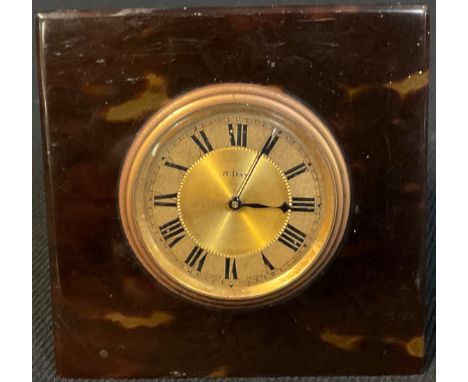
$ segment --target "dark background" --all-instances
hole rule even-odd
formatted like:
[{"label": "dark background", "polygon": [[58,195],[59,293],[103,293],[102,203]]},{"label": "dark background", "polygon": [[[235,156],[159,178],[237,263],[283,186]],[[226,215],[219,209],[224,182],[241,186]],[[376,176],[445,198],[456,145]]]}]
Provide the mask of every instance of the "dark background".
[{"label": "dark background", "polygon": [[[56,377],[55,369],[52,330],[53,325],[49,287],[48,249],[43,174],[42,147],[35,55],[35,28],[33,34],[33,89],[32,109],[33,115],[32,157],[33,179],[33,195],[32,199],[33,207],[33,253],[33,289],[32,293],[33,301],[33,363],[32,372],[34,381],[59,381],[64,379]],[[403,377],[351,377],[307,378],[316,382],[337,381],[374,382],[381,381],[435,381],[435,209],[435,64],[435,1],[400,1],[399,4],[428,4],[431,17],[431,66],[428,139],[428,193],[427,245],[426,328],[426,352],[427,366],[423,375]],[[42,0],[33,2],[32,13],[34,24],[37,12],[61,9],[105,9],[149,7],[168,8],[220,6],[283,5],[324,4],[389,4],[397,2],[385,1],[284,1],[237,1],[217,0],[211,1],[195,0],[189,1],[169,0],[163,1],[133,0],[82,0]]]}]

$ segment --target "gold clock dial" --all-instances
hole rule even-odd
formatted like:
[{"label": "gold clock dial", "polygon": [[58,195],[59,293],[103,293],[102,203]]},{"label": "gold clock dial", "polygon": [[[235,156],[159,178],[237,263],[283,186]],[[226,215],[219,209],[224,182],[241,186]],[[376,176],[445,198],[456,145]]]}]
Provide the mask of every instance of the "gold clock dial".
[{"label": "gold clock dial", "polygon": [[317,116],[299,102],[278,91],[257,85],[228,84],[208,86],[191,92],[173,101],[147,122],[131,146],[122,170],[119,193],[122,224],[130,244],[144,267],[163,285],[179,295],[199,303],[220,307],[239,308],[267,304],[281,299],[300,289],[315,277],[331,259],[343,235],[348,218],[350,194],[347,170],[338,146],[330,133]]},{"label": "gold clock dial", "polygon": [[[277,208],[255,208],[250,203],[265,203],[270,206],[279,206],[285,203],[289,206],[291,199],[287,179],[282,171],[271,159],[243,146],[233,146],[218,149],[206,154],[188,169],[179,188],[177,205],[180,219],[188,235],[202,248],[211,253],[224,257],[244,257],[259,253],[278,238],[283,231],[289,219],[290,211]],[[246,178],[249,167],[253,164],[258,156],[258,162],[251,172],[250,180]],[[230,125],[226,120],[214,123],[214,129],[219,130],[219,126],[223,124]],[[243,181],[246,186],[241,195],[234,199],[238,194]],[[251,122],[247,117],[245,122]]]}]

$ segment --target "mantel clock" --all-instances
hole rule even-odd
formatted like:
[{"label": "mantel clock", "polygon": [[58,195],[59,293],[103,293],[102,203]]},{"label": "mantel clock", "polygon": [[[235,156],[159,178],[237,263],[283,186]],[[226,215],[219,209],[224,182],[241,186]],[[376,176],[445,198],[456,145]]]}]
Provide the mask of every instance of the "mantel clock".
[{"label": "mantel clock", "polygon": [[427,139],[426,117],[429,73],[428,50],[429,32],[426,6],[323,6],[187,9],[129,9],[113,11],[59,11],[38,15],[38,68],[41,105],[56,367],[59,375],[70,378],[265,377],[331,375],[379,375],[419,373],[424,366],[424,289]]}]

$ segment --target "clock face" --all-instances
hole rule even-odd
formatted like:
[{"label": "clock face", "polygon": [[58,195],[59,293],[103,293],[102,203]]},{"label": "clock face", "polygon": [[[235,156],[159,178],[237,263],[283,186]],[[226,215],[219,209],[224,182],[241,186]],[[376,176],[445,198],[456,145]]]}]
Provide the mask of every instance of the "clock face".
[{"label": "clock face", "polygon": [[179,295],[195,302],[222,307],[239,308],[270,303],[283,298],[300,289],[314,278],[331,259],[341,239],[347,222],[349,207],[349,181],[341,153],[334,139],[319,119],[299,102],[279,92],[256,85],[231,84],[210,86],[192,92],[174,101],[149,120],[135,140],[126,158],[120,182],[120,212],[125,233],[139,260],[156,280]]}]

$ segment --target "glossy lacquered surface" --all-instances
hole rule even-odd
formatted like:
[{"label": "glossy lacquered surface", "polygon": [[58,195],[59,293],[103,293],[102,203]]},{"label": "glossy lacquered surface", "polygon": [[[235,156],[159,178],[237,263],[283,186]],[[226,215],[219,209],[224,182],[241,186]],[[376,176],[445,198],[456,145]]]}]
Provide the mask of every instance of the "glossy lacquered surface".
[{"label": "glossy lacquered surface", "polygon": [[[428,71],[428,19],[424,7],[347,7],[328,7],[159,11],[73,12],[43,14],[38,21],[40,75],[49,227],[49,239],[57,368],[60,375],[71,377],[242,376],[271,376],[333,374],[406,374],[419,372],[423,366],[423,269],[425,250],[426,114]],[[118,217],[118,182],[123,159],[142,124],[167,101],[185,92],[204,85],[223,82],[244,82],[275,86],[301,100],[320,115],[335,135],[349,166],[353,199],[351,220],[343,246],[321,277],[296,297],[276,306],[243,313],[216,311],[193,305],[165,292],[141,266],[126,241]]]}]

